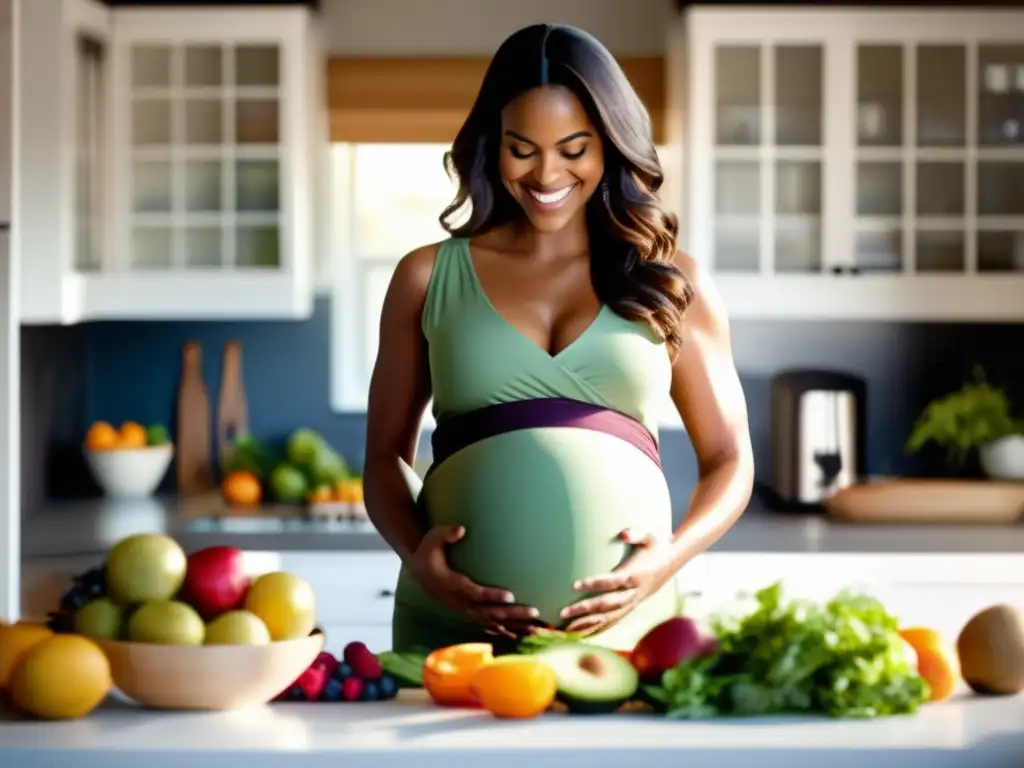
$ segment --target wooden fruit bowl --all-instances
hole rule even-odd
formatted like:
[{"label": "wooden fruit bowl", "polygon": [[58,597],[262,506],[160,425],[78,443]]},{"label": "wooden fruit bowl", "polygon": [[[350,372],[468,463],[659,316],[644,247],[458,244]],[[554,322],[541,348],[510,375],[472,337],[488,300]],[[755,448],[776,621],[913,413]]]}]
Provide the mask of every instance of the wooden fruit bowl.
[{"label": "wooden fruit bowl", "polygon": [[317,632],[307,637],[261,645],[228,645],[182,646],[106,641],[97,642],[109,660],[114,684],[120,691],[143,706],[160,709],[193,710],[230,710],[262,705],[270,701],[296,680],[312,663],[323,648],[326,636]]}]

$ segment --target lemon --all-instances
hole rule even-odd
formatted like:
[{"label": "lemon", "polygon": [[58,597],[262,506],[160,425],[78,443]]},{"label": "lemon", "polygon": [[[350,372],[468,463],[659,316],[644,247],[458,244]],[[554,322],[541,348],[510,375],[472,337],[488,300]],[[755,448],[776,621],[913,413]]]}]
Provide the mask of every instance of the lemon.
[{"label": "lemon", "polygon": [[15,706],[29,715],[44,719],[77,719],[85,716],[95,709],[106,697],[112,685],[110,665],[105,655],[98,645],[89,639],[75,635],[54,635],[34,646],[22,656],[15,667],[10,683],[10,697]]},{"label": "lemon", "polygon": [[261,619],[269,631],[273,642],[308,636],[315,626],[316,615],[314,591],[308,582],[290,573],[278,571],[265,574],[257,578],[251,585],[247,594],[244,607]]}]

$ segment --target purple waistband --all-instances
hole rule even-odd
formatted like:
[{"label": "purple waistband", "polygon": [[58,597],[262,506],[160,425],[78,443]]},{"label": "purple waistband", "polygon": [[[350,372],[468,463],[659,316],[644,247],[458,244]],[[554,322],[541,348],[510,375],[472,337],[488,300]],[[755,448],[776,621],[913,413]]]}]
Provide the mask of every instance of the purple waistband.
[{"label": "purple waistband", "polygon": [[634,446],[661,468],[661,460],[656,439],[644,425],[635,419],[620,412],[583,402],[564,398],[542,398],[497,404],[454,417],[438,425],[432,435],[433,460],[431,469],[438,466],[459,450],[487,438],[524,429],[552,427],[565,427],[587,429],[617,437]]}]

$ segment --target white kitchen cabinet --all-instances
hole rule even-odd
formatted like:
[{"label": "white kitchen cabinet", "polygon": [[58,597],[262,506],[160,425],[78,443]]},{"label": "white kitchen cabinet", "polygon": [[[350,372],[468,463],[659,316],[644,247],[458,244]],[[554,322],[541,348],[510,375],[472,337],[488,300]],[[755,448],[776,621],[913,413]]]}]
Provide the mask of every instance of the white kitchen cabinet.
[{"label": "white kitchen cabinet", "polygon": [[23,271],[24,321],[41,323],[120,318],[145,319],[300,318],[312,312],[314,247],[318,232],[315,168],[321,160],[326,133],[321,49],[310,10],[302,8],[108,8],[87,0],[40,0],[23,19],[22,88],[33,95],[19,115],[25,161],[22,166],[23,253],[31,254],[32,267]]},{"label": "white kitchen cabinet", "polygon": [[687,174],[686,247],[711,270],[732,316],[918,320],[1003,321],[1024,319],[1024,12],[987,10],[791,9],[697,7],[686,13],[670,62],[679,70],[668,81],[687,90],[680,104],[688,118],[675,126],[674,142],[684,147]]}]

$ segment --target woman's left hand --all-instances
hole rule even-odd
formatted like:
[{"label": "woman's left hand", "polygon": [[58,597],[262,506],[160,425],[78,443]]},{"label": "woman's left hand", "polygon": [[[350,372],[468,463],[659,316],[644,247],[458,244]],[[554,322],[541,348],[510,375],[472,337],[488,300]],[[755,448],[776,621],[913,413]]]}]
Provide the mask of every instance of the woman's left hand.
[{"label": "woman's left hand", "polygon": [[675,570],[675,554],[670,540],[648,533],[643,535],[628,529],[620,534],[623,540],[634,547],[632,553],[611,573],[587,578],[576,582],[572,587],[579,592],[597,592],[601,593],[572,604],[561,612],[561,618],[570,621],[564,630],[590,635],[612,626],[648,597],[656,592],[673,577]]}]

